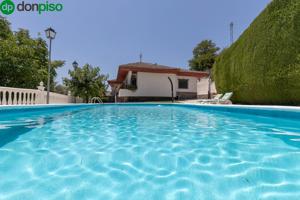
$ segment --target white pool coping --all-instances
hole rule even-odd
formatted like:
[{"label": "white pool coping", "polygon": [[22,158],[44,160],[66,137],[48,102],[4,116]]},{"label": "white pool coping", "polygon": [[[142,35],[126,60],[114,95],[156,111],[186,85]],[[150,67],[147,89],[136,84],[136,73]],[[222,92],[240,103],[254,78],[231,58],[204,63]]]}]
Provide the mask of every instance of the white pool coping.
[{"label": "white pool coping", "polygon": [[50,104],[26,105],[0,105],[0,109],[3,108],[29,108],[50,107],[54,107],[59,106],[59,107],[63,106],[67,107],[72,106],[92,106],[99,105],[97,106],[106,105],[143,105],[143,104],[147,105],[151,104],[156,105],[187,105],[191,106],[208,107],[232,108],[253,109],[259,109],[285,111],[293,111],[300,112],[300,107],[298,106],[288,106],[268,105],[241,105],[235,104],[231,105],[215,104],[208,104],[188,103],[173,103],[165,102],[167,103],[161,102],[156,102],[158,103],[153,102],[149,103],[142,103],[138,102],[140,103],[114,103],[94,104]]},{"label": "white pool coping", "polygon": [[241,108],[248,109],[246,108],[255,109],[259,109],[276,110],[295,111],[300,111],[300,107],[298,106],[287,106],[269,105],[240,105],[236,104],[228,105],[215,104],[213,105],[209,104],[205,104],[189,103],[181,103],[185,105],[190,105],[202,107],[220,107],[227,108],[225,107],[232,108]]}]

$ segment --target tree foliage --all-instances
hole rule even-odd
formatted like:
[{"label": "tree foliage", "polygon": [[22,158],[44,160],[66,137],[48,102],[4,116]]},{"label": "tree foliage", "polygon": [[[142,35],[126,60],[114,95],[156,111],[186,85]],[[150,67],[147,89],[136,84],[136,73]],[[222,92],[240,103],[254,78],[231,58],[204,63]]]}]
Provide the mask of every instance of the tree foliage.
[{"label": "tree foliage", "polygon": [[219,56],[214,67],[214,77],[216,81],[218,92],[222,93],[226,92],[233,91],[235,95],[233,100],[238,103],[257,104],[285,104],[289,105],[300,104],[300,0],[273,0],[268,6],[255,20],[236,42]]},{"label": "tree foliage", "polygon": [[64,80],[65,85],[70,89],[73,95],[74,96],[78,96],[84,99],[87,104],[91,98],[96,97],[100,97],[104,96],[107,89],[106,81],[108,77],[109,76],[101,74],[101,71],[99,67],[94,67],[88,64],[87,64],[82,67],[83,68],[78,67],[74,68],[75,69],[69,71],[70,79],[66,78]]},{"label": "tree foliage", "polygon": [[0,40],[3,40],[8,38],[12,36],[12,31],[11,33],[10,25],[9,21],[4,18],[0,16]]},{"label": "tree foliage", "polygon": [[205,40],[203,41],[197,45],[193,51],[193,58],[189,61],[189,65],[191,70],[200,71],[206,71],[212,68],[215,62],[216,56],[217,58],[217,53],[219,49],[216,45],[215,43],[214,43],[210,40]]},{"label": "tree foliage", "polygon": [[54,91],[55,93],[64,94],[62,95],[67,95],[68,93],[68,89],[65,85],[59,84],[55,86]]},{"label": "tree foliage", "polygon": [[[40,37],[35,39],[30,37],[29,31],[24,29],[20,29],[16,32],[12,32],[9,22],[4,18],[0,17],[0,75],[0,86],[10,87],[25,88],[30,88],[34,89],[38,86],[40,81],[47,83],[48,65],[48,54],[47,45],[45,41]],[[54,89],[54,80],[56,76],[56,69],[64,65],[64,61],[54,61],[52,64],[51,77],[50,81],[52,90]]]}]

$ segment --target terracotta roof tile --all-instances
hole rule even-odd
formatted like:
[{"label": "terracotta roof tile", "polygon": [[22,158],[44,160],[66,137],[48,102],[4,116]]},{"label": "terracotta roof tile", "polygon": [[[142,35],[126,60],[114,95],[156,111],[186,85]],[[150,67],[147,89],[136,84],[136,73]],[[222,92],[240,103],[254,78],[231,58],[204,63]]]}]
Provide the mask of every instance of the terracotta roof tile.
[{"label": "terracotta roof tile", "polygon": [[190,76],[199,78],[208,76],[208,72],[198,71],[191,71],[186,69],[182,69],[177,67],[172,67],[156,64],[140,62],[136,62],[138,63],[132,63],[120,65],[119,67],[117,79],[109,81],[111,83],[115,83],[124,81],[128,72],[128,71],[139,72],[159,73],[168,73],[175,74],[181,76]]},{"label": "terracotta roof tile", "polygon": [[181,69],[179,68],[171,67],[157,64],[147,63],[142,62],[138,62],[136,63],[132,63],[121,65],[120,64],[121,69],[123,67],[133,67],[138,68],[157,69]]}]

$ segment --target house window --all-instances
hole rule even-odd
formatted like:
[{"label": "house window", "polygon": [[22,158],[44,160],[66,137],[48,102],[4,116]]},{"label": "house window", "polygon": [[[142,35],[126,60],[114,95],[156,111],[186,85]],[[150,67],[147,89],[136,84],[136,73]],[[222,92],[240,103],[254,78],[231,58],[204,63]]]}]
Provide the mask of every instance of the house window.
[{"label": "house window", "polygon": [[188,79],[178,79],[178,88],[181,89],[188,89]]},{"label": "house window", "polygon": [[137,73],[135,72],[133,72],[131,78],[131,85],[135,87],[137,87]]},{"label": "house window", "polygon": [[136,90],[137,88],[137,73],[135,72],[131,74],[130,79],[127,78],[123,83],[121,87],[121,89]]}]

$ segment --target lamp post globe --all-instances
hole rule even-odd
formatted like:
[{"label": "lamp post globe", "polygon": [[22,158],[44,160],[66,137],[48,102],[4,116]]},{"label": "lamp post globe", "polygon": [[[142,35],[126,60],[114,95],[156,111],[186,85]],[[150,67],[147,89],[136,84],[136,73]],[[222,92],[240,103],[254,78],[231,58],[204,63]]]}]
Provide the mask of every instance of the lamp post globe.
[{"label": "lamp post globe", "polygon": [[79,64],[75,61],[72,63],[72,65],[74,69],[77,68]]},{"label": "lamp post globe", "polygon": [[56,33],[56,32],[53,28],[49,27],[51,28],[48,28],[45,30],[46,36],[48,39],[55,39]]},{"label": "lamp post globe", "polygon": [[51,103],[50,102],[50,80],[51,64],[51,54],[52,44],[52,40],[54,40],[56,36],[56,31],[52,28],[50,27],[45,30],[46,36],[49,40],[49,51],[48,66],[48,70],[47,87],[47,104]]}]

